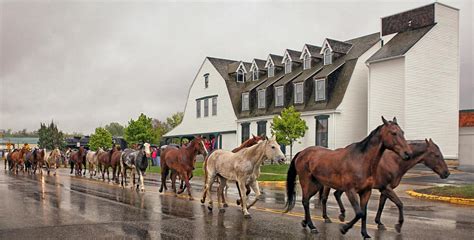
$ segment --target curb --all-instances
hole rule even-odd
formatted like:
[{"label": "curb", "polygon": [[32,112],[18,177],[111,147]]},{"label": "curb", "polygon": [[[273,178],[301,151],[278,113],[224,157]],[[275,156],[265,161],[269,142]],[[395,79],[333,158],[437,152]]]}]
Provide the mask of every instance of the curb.
[{"label": "curb", "polygon": [[266,186],[282,188],[286,188],[286,181],[258,181],[258,184],[262,186]]},{"label": "curb", "polygon": [[405,192],[411,196],[426,199],[440,201],[447,202],[455,204],[465,205],[474,206],[474,199],[473,199],[454,197],[441,196],[426,194],[416,192],[413,190],[409,190]]}]

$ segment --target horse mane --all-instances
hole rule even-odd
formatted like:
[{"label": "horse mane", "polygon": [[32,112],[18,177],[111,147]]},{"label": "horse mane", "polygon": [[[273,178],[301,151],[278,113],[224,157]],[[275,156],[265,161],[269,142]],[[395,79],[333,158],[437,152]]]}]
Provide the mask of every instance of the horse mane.
[{"label": "horse mane", "polygon": [[365,138],[362,141],[355,143],[355,148],[361,151],[361,152],[365,152],[368,148],[370,146],[370,142],[373,137],[379,132],[383,125],[384,124],[380,125],[375,129]]},{"label": "horse mane", "polygon": [[424,140],[409,140],[407,142],[412,150],[412,159],[417,157],[424,153],[427,150],[428,146]]}]

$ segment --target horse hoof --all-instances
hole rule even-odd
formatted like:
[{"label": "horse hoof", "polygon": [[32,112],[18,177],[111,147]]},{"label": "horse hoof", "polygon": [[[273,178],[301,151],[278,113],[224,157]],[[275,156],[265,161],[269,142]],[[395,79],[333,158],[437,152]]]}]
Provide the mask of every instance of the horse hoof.
[{"label": "horse hoof", "polygon": [[240,205],[240,200],[236,200],[236,204],[239,205]]},{"label": "horse hoof", "polygon": [[325,218],[324,221],[326,223],[332,223],[332,220],[328,218]]},{"label": "horse hoof", "polygon": [[315,234],[319,233],[317,229],[315,228],[313,228],[309,231],[311,231],[311,233]]},{"label": "horse hoof", "polygon": [[366,233],[362,233],[363,238],[365,239],[369,239],[372,237]]},{"label": "horse hoof", "polygon": [[399,233],[401,232],[402,224],[397,224],[396,223],[395,228],[398,234]]},{"label": "horse hoof", "polygon": [[208,206],[208,210],[212,212],[213,210],[212,206]]},{"label": "horse hoof", "polygon": [[205,199],[201,199],[200,201],[203,205],[205,203]]},{"label": "horse hoof", "polygon": [[386,226],[385,228],[384,224],[378,224],[377,226],[378,230],[386,230]]},{"label": "horse hoof", "polygon": [[305,220],[304,219],[301,223],[302,227],[305,228],[306,228],[307,225]]},{"label": "horse hoof", "polygon": [[225,209],[224,208],[220,208],[219,211],[219,213],[225,213]]},{"label": "horse hoof", "polygon": [[224,208],[227,208],[228,206],[227,202],[226,204],[225,202],[223,205]]},{"label": "horse hoof", "polygon": [[344,222],[345,220],[345,215],[341,214],[340,213],[339,218],[340,222]]},{"label": "horse hoof", "polygon": [[191,201],[194,201],[194,198],[193,197],[189,197],[190,202]]},{"label": "horse hoof", "polygon": [[340,228],[340,232],[344,235],[347,233],[348,229],[346,229],[345,225]]},{"label": "horse hoof", "polygon": [[250,219],[251,217],[251,215],[249,214],[244,214],[244,218]]},{"label": "horse hoof", "polygon": [[159,189],[159,192],[162,193],[163,191],[163,189]]}]

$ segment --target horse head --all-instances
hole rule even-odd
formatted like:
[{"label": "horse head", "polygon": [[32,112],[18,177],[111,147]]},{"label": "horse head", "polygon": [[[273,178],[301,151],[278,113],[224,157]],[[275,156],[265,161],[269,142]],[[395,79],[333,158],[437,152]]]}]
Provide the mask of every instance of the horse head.
[{"label": "horse head", "polygon": [[146,155],[146,157],[150,157],[151,155],[150,144],[148,143],[144,143],[141,147],[142,151],[143,149]]},{"label": "horse head", "polygon": [[407,160],[411,157],[412,153],[411,149],[408,145],[406,140],[404,137],[404,132],[399,126],[395,117],[394,117],[392,121],[388,121],[382,116],[383,125],[380,125],[378,129],[379,129],[380,134],[383,146],[388,149],[393,151],[399,155],[402,159]]},{"label": "horse head", "polygon": [[431,169],[440,176],[441,179],[446,179],[450,174],[450,172],[442,154],[439,148],[431,139],[429,140],[425,139],[426,147],[426,152],[423,156],[423,160],[422,160],[425,166],[429,167]]},{"label": "horse head", "polygon": [[272,159],[280,164],[284,163],[286,159],[285,155],[283,153],[280,148],[280,146],[276,140],[276,136],[274,136],[270,139],[269,140],[266,136],[264,141],[259,143],[260,144],[264,144],[265,147],[264,154],[267,159]]},{"label": "horse head", "polygon": [[196,136],[191,142],[188,147],[193,148],[197,154],[200,154],[206,156],[208,155],[208,153],[207,149],[204,144],[204,140],[199,136]]}]

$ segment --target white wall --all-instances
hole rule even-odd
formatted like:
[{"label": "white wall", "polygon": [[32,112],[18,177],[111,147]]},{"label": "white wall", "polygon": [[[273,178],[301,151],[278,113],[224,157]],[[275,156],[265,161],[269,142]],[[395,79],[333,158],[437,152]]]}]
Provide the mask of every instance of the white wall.
[{"label": "white wall", "polygon": [[396,115],[399,125],[403,128],[405,127],[405,123],[404,119],[405,113],[405,69],[404,65],[405,61],[403,57],[394,59],[370,64],[369,68],[368,99],[368,126],[366,134],[370,132],[382,123],[381,116],[384,116],[387,120],[391,120]]},{"label": "white wall", "polygon": [[[201,133],[235,131],[235,121],[237,119],[232,106],[226,84],[224,80],[207,58],[206,58],[198,72],[190,88],[185,109],[182,123],[177,127],[165,135],[168,136]],[[212,117],[212,101],[209,99],[209,116],[204,118],[204,104],[201,100],[201,118],[196,118],[196,99],[213,95],[218,95],[217,104],[217,115]],[[209,87],[205,88],[203,75],[209,72]]]},{"label": "white wall", "polygon": [[221,135],[222,137],[222,149],[230,151],[235,148],[235,147],[239,145],[236,141],[236,133],[226,133]]},{"label": "white wall", "polygon": [[417,139],[432,138],[440,147],[446,159],[458,159],[458,145],[459,89],[459,32],[458,11],[436,3],[435,8],[435,19],[437,23],[406,55],[405,61],[406,69],[406,87],[405,130],[407,139]]},{"label": "white wall", "polygon": [[464,127],[459,129],[459,157],[460,165],[463,166],[474,166],[474,127]]}]

